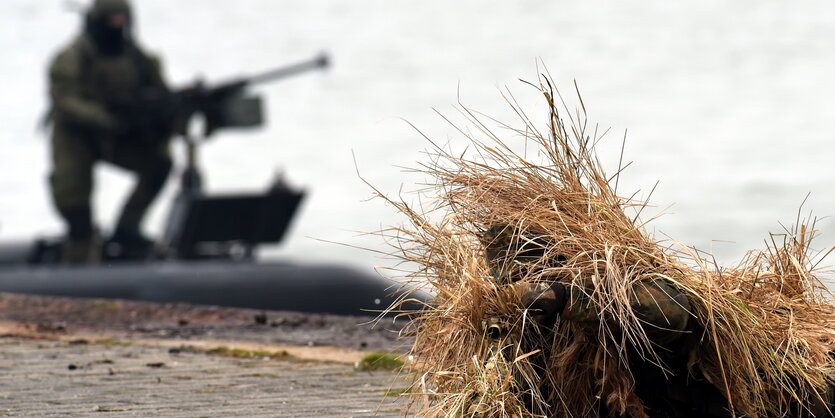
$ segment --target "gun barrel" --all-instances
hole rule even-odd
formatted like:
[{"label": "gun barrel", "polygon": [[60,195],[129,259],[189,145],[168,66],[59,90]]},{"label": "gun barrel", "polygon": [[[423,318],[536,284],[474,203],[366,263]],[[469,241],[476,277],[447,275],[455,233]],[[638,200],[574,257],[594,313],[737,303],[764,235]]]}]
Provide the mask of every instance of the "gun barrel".
[{"label": "gun barrel", "polygon": [[247,96],[244,93],[247,87],[258,84],[266,83],[312,70],[328,67],[329,63],[329,58],[327,54],[323,53],[313,59],[282,67],[251,76],[237,78],[221,83],[208,86],[199,81],[193,85],[178,90],[169,95],[178,119],[178,126],[183,125],[187,126],[189,120],[196,113],[202,114],[207,119],[206,136],[216,129],[230,127],[247,127],[262,125],[261,104],[259,97]]},{"label": "gun barrel", "polygon": [[269,71],[249,77],[245,79],[247,85],[251,85],[269,82],[275,80],[316,69],[329,67],[330,59],[328,55],[323,53],[313,59],[288,66]]}]

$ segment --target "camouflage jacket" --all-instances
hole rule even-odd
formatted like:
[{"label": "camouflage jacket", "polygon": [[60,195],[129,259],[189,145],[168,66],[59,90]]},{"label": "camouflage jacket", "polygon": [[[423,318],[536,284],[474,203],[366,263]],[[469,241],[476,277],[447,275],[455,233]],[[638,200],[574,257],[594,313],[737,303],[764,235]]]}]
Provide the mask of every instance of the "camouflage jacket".
[{"label": "camouflage jacket", "polygon": [[97,52],[92,42],[87,35],[82,34],[52,60],[49,70],[49,94],[52,102],[51,115],[57,129],[82,129],[103,132],[111,132],[117,129],[127,115],[118,109],[127,107],[136,99],[143,88],[154,87],[167,88],[161,73],[161,65],[158,59],[145,53],[131,41],[123,53],[115,56],[105,56]]}]

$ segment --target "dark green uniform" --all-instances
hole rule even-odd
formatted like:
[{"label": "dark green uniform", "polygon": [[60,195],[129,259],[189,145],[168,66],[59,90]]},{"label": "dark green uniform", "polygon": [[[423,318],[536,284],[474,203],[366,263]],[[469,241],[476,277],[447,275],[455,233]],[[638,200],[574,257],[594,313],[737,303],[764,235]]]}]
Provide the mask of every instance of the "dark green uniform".
[{"label": "dark green uniform", "polygon": [[93,181],[93,165],[99,161],[105,161],[135,173],[138,178],[136,186],[123,208],[116,230],[124,235],[141,236],[139,232],[143,216],[163,186],[171,167],[168,143],[170,132],[146,126],[141,113],[131,112],[132,106],[146,90],[166,88],[158,61],[145,53],[129,38],[129,27],[115,30],[106,28],[108,15],[121,13],[130,18],[130,9],[124,0],[97,0],[88,13],[85,31],[55,57],[49,69],[49,91],[52,102],[52,170],[50,182],[54,203],[68,225],[68,261],[83,263],[91,252],[93,232],[90,204]]}]

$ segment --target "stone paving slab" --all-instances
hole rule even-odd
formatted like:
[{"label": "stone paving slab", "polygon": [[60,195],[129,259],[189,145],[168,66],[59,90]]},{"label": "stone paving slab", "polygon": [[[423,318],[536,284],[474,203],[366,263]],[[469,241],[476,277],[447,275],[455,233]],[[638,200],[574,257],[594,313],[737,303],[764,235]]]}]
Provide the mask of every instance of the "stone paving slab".
[{"label": "stone paving slab", "polygon": [[242,359],[211,355],[199,352],[171,350],[165,346],[102,344],[6,337],[0,339],[0,416],[143,416],[198,417],[240,416],[253,417],[335,417],[402,416],[406,399],[392,395],[409,385],[393,372],[357,372],[349,364],[271,359]]}]

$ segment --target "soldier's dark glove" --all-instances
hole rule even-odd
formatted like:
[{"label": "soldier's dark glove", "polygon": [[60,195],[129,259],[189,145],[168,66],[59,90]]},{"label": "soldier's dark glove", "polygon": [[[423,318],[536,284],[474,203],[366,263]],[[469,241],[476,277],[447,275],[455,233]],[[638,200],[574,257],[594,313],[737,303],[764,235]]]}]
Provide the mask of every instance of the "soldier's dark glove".
[{"label": "soldier's dark glove", "polygon": [[561,313],[567,302],[567,292],[565,286],[559,282],[549,283],[541,283],[518,282],[514,286],[517,293],[520,297],[523,307],[528,310],[529,316],[541,325],[550,327],[555,323],[557,316]]}]

